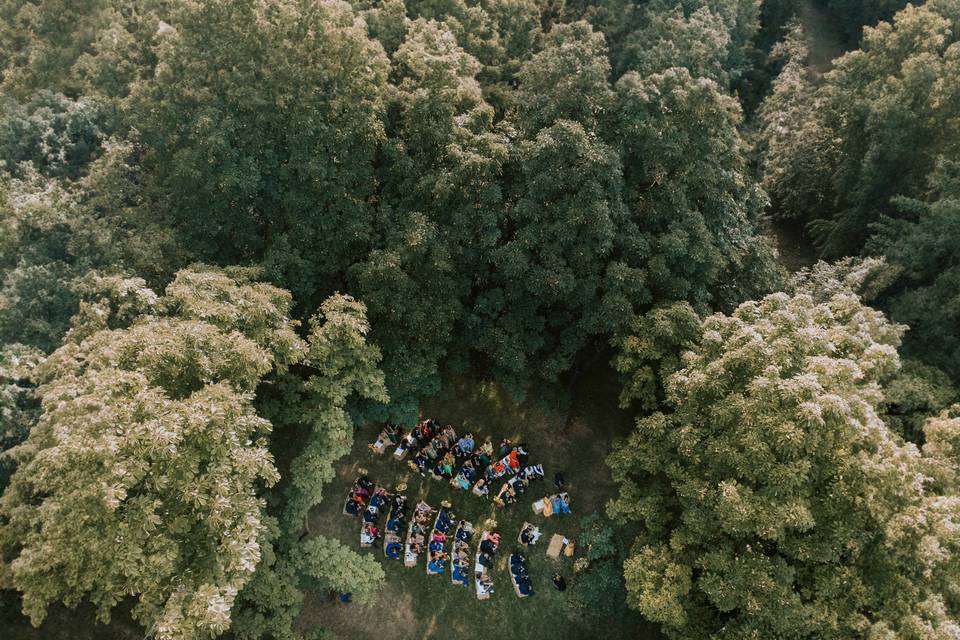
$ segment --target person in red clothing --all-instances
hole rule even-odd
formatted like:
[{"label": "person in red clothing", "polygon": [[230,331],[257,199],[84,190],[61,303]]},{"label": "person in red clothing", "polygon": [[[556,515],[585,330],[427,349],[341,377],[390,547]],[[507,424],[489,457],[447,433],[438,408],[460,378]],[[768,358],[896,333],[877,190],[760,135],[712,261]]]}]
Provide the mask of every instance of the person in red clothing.
[{"label": "person in red clothing", "polygon": [[513,449],[510,453],[508,457],[508,463],[514,472],[518,471],[520,467],[520,462],[517,450]]}]

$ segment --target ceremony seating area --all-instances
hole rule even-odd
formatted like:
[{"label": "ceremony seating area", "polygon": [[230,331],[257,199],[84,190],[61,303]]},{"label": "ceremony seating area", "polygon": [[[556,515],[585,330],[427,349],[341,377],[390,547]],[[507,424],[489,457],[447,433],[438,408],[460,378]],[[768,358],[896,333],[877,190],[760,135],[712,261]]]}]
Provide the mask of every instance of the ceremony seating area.
[{"label": "ceremony seating area", "polygon": [[534,595],[532,584],[528,573],[527,560],[518,550],[511,554],[509,561],[509,571],[514,589],[518,597],[523,598]]},{"label": "ceremony seating area", "polygon": [[463,586],[468,586],[470,581],[470,567],[469,544],[473,534],[473,525],[469,522],[460,519],[454,537],[451,558],[451,581],[454,585]]},{"label": "ceremony seating area", "polygon": [[401,485],[397,487],[398,492],[393,495],[390,505],[390,509],[387,517],[386,532],[384,538],[384,554],[386,558],[399,560],[403,543],[402,545],[401,535],[404,530],[406,522],[406,504],[407,498],[399,492],[405,490],[405,485]]},{"label": "ceremony seating area", "polygon": [[427,543],[426,537],[429,531],[429,526],[430,514],[436,511],[428,504],[422,501],[417,504],[414,511],[413,518],[409,525],[404,560],[404,565],[408,567],[412,567],[416,565],[418,560],[418,556],[422,553]]},{"label": "ceremony seating area", "polygon": [[527,465],[529,454],[525,444],[514,445],[509,439],[502,440],[497,452],[498,459],[493,463],[494,449],[492,441],[488,439],[479,447],[472,433],[468,432],[458,438],[456,430],[450,425],[441,426],[435,419],[425,419],[404,435],[402,427],[390,423],[384,426],[375,442],[368,446],[375,454],[382,454],[390,444],[396,444],[394,458],[401,461],[410,458],[407,463],[410,469],[424,477],[448,481],[454,488],[472,493],[479,497],[489,497],[491,482],[508,477],[492,500],[499,507],[505,507],[516,502],[519,496],[525,492],[530,482],[545,478],[542,464]]},{"label": "ceremony seating area", "polygon": [[481,536],[480,543],[477,550],[474,570],[477,598],[481,600],[487,600],[493,592],[493,582],[490,574],[495,562],[495,555],[500,543],[500,537],[498,533],[489,531],[484,531]]},{"label": "ceremony seating area", "polygon": [[[488,600],[494,591],[493,570],[500,541],[495,522],[489,520],[473,548],[474,528],[471,523],[456,516],[452,502],[444,499],[436,509],[425,501],[429,487],[408,517],[406,486],[401,477],[394,493],[371,481],[362,468],[344,503],[344,514],[362,518],[360,548],[371,548],[381,537],[384,557],[389,560],[402,560],[405,567],[417,566],[421,555],[425,555],[424,570],[427,575],[443,574],[449,569],[451,585],[469,586],[472,578],[478,600]],[[472,432],[459,433],[452,427],[427,418],[405,433],[402,427],[388,423],[382,428],[376,440],[366,446],[373,455],[382,455],[392,447],[394,459],[404,461],[409,470],[429,480],[443,480],[455,491],[489,498],[491,483],[499,483],[499,489],[491,499],[497,509],[507,509],[529,490],[531,483],[545,479],[543,464],[530,464],[527,446],[504,438],[496,449],[489,438],[479,445]],[[517,597],[526,598],[534,594],[526,557],[517,549],[509,557],[508,567]],[[570,513],[570,495],[565,492],[547,496],[533,503],[535,514],[550,518],[554,513]],[[538,525],[524,521],[517,534],[519,548],[533,548],[543,535]],[[560,555],[552,542],[546,556],[556,558]]]},{"label": "ceremony seating area", "polygon": [[443,573],[448,561],[448,555],[445,550],[447,540],[453,525],[453,516],[448,510],[450,505],[446,502],[438,512],[436,517],[428,546],[428,555],[426,569],[427,576]]},{"label": "ceremony seating area", "polygon": [[522,526],[518,538],[518,542],[522,545],[529,547],[535,545],[542,535],[538,527],[526,521]]}]

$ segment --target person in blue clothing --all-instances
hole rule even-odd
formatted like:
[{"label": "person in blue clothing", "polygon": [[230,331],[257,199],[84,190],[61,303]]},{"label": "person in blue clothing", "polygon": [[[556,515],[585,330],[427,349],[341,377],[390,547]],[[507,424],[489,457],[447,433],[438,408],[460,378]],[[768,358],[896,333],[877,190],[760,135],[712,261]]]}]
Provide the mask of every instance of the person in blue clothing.
[{"label": "person in blue clothing", "polygon": [[471,433],[467,433],[461,438],[457,442],[454,448],[454,452],[457,458],[468,456],[472,453],[475,445],[473,437]]},{"label": "person in blue clothing", "polygon": [[552,502],[552,509],[554,513],[571,513],[569,504],[570,502],[569,494],[564,492],[554,496]]},{"label": "person in blue clothing", "polygon": [[385,554],[388,559],[399,559],[402,546],[399,536],[393,535],[388,535],[387,542],[385,549]]}]

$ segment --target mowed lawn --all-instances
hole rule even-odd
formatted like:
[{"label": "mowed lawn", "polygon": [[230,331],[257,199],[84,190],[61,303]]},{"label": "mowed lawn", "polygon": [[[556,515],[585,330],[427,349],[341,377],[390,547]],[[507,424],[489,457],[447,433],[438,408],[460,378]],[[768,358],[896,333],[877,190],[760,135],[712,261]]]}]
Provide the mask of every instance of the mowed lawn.
[{"label": "mowed lawn", "polygon": [[[528,444],[531,464],[543,463],[547,478],[534,482],[516,504],[504,508],[431,477],[423,478],[392,456],[392,449],[378,457],[367,448],[380,430],[376,424],[357,430],[353,450],[338,466],[336,479],[326,487],[324,501],[311,513],[310,533],[333,536],[359,550],[360,519],[342,515],[343,502],[360,469],[366,469],[371,480],[392,490],[398,483],[406,483],[411,507],[421,498],[437,508],[442,500],[450,500],[453,513],[474,523],[477,539],[485,521],[496,520],[502,540],[493,572],[494,592],[489,600],[478,601],[474,588],[451,585],[449,570],[441,575],[426,576],[424,555],[412,569],[383,556],[382,541],[362,553],[373,553],[381,562],[388,579],[375,606],[344,605],[318,596],[308,598],[300,624],[323,624],[340,638],[353,640],[492,638],[554,639],[571,638],[660,638],[659,634],[637,616],[601,621],[584,616],[570,604],[570,588],[574,587],[573,560],[562,556],[558,562],[545,556],[548,542],[554,532],[577,540],[581,516],[602,509],[615,490],[604,461],[613,438],[627,434],[631,420],[616,408],[616,383],[612,376],[603,375],[581,385],[569,416],[551,416],[529,405],[514,403],[504,391],[494,384],[462,381],[452,384],[440,395],[425,403],[423,415],[454,426],[459,435],[470,430],[479,444],[489,436],[497,447],[503,437]],[[540,526],[543,536],[537,545],[525,550],[536,594],[522,600],[514,593],[506,564],[525,520]],[[574,513],[545,518],[532,512],[531,505],[538,498],[554,492],[553,475],[558,469],[564,474]],[[568,580],[568,591],[558,593],[549,581],[556,570]],[[500,489],[497,482],[490,493]]]}]

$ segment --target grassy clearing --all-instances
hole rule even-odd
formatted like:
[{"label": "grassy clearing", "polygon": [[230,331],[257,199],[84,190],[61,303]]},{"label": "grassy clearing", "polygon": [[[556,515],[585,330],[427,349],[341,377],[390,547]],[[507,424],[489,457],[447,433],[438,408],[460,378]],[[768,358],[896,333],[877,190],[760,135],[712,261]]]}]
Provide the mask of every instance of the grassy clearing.
[{"label": "grassy clearing", "polygon": [[828,71],[832,68],[834,60],[845,53],[843,33],[837,20],[830,10],[809,0],[804,0],[800,6],[799,16],[805,32],[810,54],[810,66],[817,71],[823,73]]},{"label": "grassy clearing", "polygon": [[[377,604],[367,609],[314,598],[307,600],[301,624],[321,623],[342,638],[354,640],[371,639],[498,637],[543,638],[594,638],[597,634],[596,622],[579,615],[569,603],[569,591],[559,594],[549,582],[554,571],[560,571],[571,583],[572,559],[551,560],[544,555],[549,537],[556,532],[577,539],[579,518],[602,507],[615,490],[604,461],[612,438],[628,432],[630,420],[616,409],[614,382],[587,375],[566,428],[556,419],[528,405],[517,405],[496,385],[461,381],[451,385],[445,392],[425,404],[424,414],[454,425],[458,432],[470,430],[480,442],[489,435],[497,446],[502,437],[528,442],[532,463],[543,463],[548,478],[534,482],[519,502],[505,509],[495,509],[492,502],[455,490],[444,482],[419,476],[388,453],[377,457],[366,448],[376,437],[376,426],[359,430],[352,453],[338,467],[336,480],[327,487],[325,500],[311,514],[311,532],[334,536],[357,549],[360,521],[341,514],[343,500],[360,468],[366,468],[372,481],[392,486],[404,481],[412,504],[421,497],[436,507],[444,498],[451,501],[455,513],[479,526],[488,518],[496,518],[503,541],[493,575],[495,592],[488,601],[477,601],[474,589],[452,586],[449,575],[425,576],[423,557],[416,568],[403,568],[401,561],[386,561],[379,545],[372,549],[388,573],[386,585]],[[536,596],[521,600],[513,592],[506,564],[524,520],[537,524],[545,534],[538,545],[527,551]],[[564,473],[574,513],[546,518],[534,514],[530,505],[536,499],[553,491],[553,472],[559,469]],[[634,615],[623,619],[603,621],[603,636],[609,638],[659,638],[658,634]]]}]

